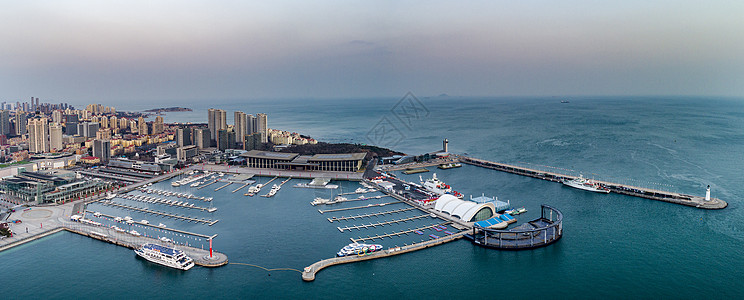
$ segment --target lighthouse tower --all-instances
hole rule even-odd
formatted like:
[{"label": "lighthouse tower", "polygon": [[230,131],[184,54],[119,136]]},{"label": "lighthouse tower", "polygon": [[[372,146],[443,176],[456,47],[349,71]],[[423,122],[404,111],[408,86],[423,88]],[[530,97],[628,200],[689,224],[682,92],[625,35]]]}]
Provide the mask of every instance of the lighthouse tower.
[{"label": "lighthouse tower", "polygon": [[448,149],[448,139],[445,138],[443,141],[443,152],[449,152]]},{"label": "lighthouse tower", "polygon": [[708,185],[707,188],[706,192],[705,201],[710,201],[710,185]]}]

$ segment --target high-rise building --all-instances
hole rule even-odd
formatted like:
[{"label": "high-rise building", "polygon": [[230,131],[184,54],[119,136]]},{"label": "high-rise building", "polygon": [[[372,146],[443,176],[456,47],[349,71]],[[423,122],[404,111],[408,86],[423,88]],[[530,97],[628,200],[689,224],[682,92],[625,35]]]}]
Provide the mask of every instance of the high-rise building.
[{"label": "high-rise building", "polygon": [[48,123],[46,118],[33,118],[28,120],[29,144],[29,153],[44,153],[49,151],[48,132]]},{"label": "high-rise building", "polygon": [[125,130],[129,128],[129,120],[125,118],[121,118],[120,120],[119,118],[119,127],[121,130]]},{"label": "high-rise building", "polygon": [[111,128],[113,132],[117,132],[118,131],[119,123],[116,116],[111,116],[109,119],[110,128]]},{"label": "high-rise building", "polygon": [[93,145],[93,156],[100,158],[102,164],[106,164],[109,162],[111,155],[111,143],[109,140],[95,139]]},{"label": "high-rise building", "polygon": [[0,112],[0,134],[2,135],[6,135],[10,134],[10,124],[9,111],[7,110],[3,110],[1,111]]},{"label": "high-rise building", "polygon": [[65,134],[70,135],[78,135],[77,126],[78,128],[78,115],[76,114],[68,114],[66,115],[65,116]]},{"label": "high-rise building", "polygon": [[78,135],[84,137],[95,138],[97,132],[100,128],[100,127],[99,123],[93,122],[84,122],[78,124]]},{"label": "high-rise building", "polygon": [[208,148],[210,147],[211,139],[210,132],[208,129],[202,128],[198,128],[194,130],[194,143],[199,149]]},{"label": "high-rise building", "polygon": [[176,131],[176,137],[175,135],[177,145],[180,147],[186,146],[188,145],[192,145],[191,138],[191,130],[187,128],[186,129],[182,128],[177,128]]},{"label": "high-rise building", "polygon": [[16,132],[15,132],[17,136],[23,135],[27,133],[26,124],[27,126],[27,115],[26,113],[21,111],[22,112],[17,112],[15,118],[15,126]]},{"label": "high-rise building", "polygon": [[164,132],[164,120],[162,116],[158,116],[155,118],[155,122],[153,123],[153,127],[152,132],[154,135],[157,134]]},{"label": "high-rise building", "polygon": [[104,116],[100,116],[98,119],[99,124],[100,122],[101,128],[108,128],[109,126],[109,122],[108,117]]},{"label": "high-rise building", "polygon": [[255,133],[257,130],[258,124],[257,126],[257,121],[256,117],[251,114],[248,114],[246,124],[247,122],[246,134],[250,135],[251,134]]},{"label": "high-rise building", "polygon": [[52,122],[54,123],[61,124],[62,122],[62,111],[58,110],[54,110],[53,112],[52,110]]},{"label": "high-rise building", "polygon": [[100,128],[96,133],[96,139],[106,140],[110,140],[111,138],[111,133],[110,129],[106,128]]},{"label": "high-rise building", "polygon": [[217,136],[218,130],[227,129],[226,116],[226,111],[219,109],[211,109],[211,107],[208,111],[208,126],[212,140],[216,140]]},{"label": "high-rise building", "polygon": [[267,115],[263,113],[258,113],[257,116],[257,127],[256,131],[261,134],[261,143],[267,143],[268,141],[268,126]]},{"label": "high-rise building", "polygon": [[217,142],[217,146],[219,150],[225,150],[229,148],[228,131],[225,129],[219,129],[218,132]]},{"label": "high-rise building", "polygon": [[52,123],[49,127],[50,150],[53,151],[59,151],[63,149],[62,131],[62,127],[61,124],[57,123]]},{"label": "high-rise building", "polygon": [[247,122],[247,115],[244,113],[240,111],[236,111],[234,114],[234,131],[236,136],[238,140],[242,143],[244,135],[247,134],[248,125]]},{"label": "high-rise building", "polygon": [[138,133],[140,135],[148,135],[148,128],[146,123],[143,117],[140,116],[138,119],[138,125],[137,123]]}]

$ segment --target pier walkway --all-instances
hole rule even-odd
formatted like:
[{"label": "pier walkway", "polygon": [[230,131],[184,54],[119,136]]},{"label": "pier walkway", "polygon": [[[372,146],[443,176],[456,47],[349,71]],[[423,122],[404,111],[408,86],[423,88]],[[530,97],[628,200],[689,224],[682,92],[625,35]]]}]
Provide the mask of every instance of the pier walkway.
[{"label": "pier walkway", "polygon": [[415,210],[415,208],[404,208],[402,209],[394,210],[390,211],[386,211],[377,213],[372,213],[360,215],[344,217],[335,217],[327,218],[328,221],[332,223],[332,222],[337,221],[351,220],[360,218],[364,218],[377,216],[390,214],[399,213],[412,210]]},{"label": "pier walkway", "polygon": [[357,230],[370,228],[370,227],[374,228],[378,226],[383,226],[391,224],[396,224],[402,222],[406,222],[423,218],[430,216],[426,215],[419,215],[416,216],[405,218],[388,221],[366,224],[357,225],[341,227],[336,227],[340,232],[344,232],[346,230],[352,230],[356,229]]},{"label": "pier walkway", "polygon": [[316,273],[323,269],[334,265],[350,263],[387,257],[411,252],[439,245],[462,238],[468,231],[463,231],[454,234],[402,247],[396,247],[360,256],[349,256],[332,258],[319,261],[305,268],[302,274],[302,279],[305,281],[315,281]]},{"label": "pier walkway", "polygon": [[147,209],[121,204],[108,200],[103,200],[99,202],[100,204],[112,206],[120,208],[132,210],[155,215],[158,215],[175,219],[178,219],[190,222],[202,223],[211,226],[218,222],[220,220],[201,219],[169,213]]},{"label": "pier walkway", "polygon": [[443,226],[451,223],[449,222],[443,222],[443,223],[432,225],[428,225],[417,228],[404,230],[402,231],[390,233],[385,233],[381,235],[370,236],[364,237],[360,237],[355,239],[350,237],[351,242],[361,242],[369,240],[373,241],[376,239],[393,238],[391,237],[396,236],[407,235],[416,231],[422,231],[434,227],[439,226]]},{"label": "pier walkway", "polygon": [[[702,197],[683,194],[633,186],[603,181],[596,180],[594,181],[615,193],[677,204],[704,209],[722,209],[727,206],[727,202],[716,198],[712,198],[708,202]],[[458,156],[460,162],[472,165],[496,170],[541,179],[556,182],[561,182],[564,180],[574,180],[576,176],[538,170],[500,163],[464,156]]]},{"label": "pier walkway", "polygon": [[393,202],[384,203],[376,204],[370,204],[365,206],[361,206],[344,208],[335,209],[323,210],[318,210],[321,214],[329,212],[333,212],[351,210],[358,209],[375,207],[379,207],[387,205],[399,203],[404,202],[402,201],[395,201]]}]

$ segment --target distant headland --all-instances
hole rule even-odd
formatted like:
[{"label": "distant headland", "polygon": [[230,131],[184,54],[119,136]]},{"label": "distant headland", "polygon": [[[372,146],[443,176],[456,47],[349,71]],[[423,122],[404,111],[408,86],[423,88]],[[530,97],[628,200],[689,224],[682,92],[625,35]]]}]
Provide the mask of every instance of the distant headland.
[{"label": "distant headland", "polygon": [[169,112],[176,112],[191,111],[193,110],[189,108],[179,107],[171,107],[169,108],[158,108],[146,110],[144,112],[158,113]]}]

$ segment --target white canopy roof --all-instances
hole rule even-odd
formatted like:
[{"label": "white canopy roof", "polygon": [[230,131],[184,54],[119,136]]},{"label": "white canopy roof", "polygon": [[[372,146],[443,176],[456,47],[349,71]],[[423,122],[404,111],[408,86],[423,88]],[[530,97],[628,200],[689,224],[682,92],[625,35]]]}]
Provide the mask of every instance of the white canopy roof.
[{"label": "white canopy roof", "polygon": [[490,202],[486,203],[477,203],[470,201],[461,200],[452,195],[444,194],[435,202],[435,210],[448,213],[449,215],[459,217],[462,221],[469,222],[471,221],[477,212],[484,208],[491,209],[492,215],[496,213],[494,204]]}]

